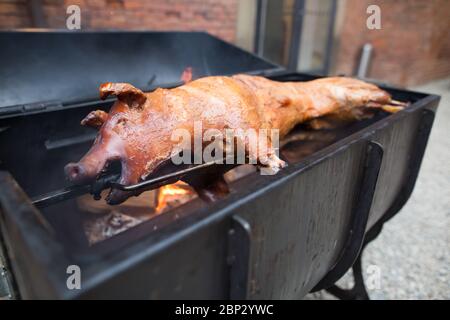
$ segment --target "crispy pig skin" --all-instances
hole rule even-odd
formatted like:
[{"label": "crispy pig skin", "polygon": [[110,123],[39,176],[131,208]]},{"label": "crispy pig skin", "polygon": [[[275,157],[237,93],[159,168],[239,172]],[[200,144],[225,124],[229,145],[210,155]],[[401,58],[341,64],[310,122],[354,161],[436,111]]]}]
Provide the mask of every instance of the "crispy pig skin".
[{"label": "crispy pig skin", "polygon": [[[307,82],[277,82],[261,77],[241,74],[229,77],[215,76],[201,78],[172,89],[157,89],[153,92],[145,93],[129,84],[123,83],[105,83],[100,88],[100,95],[103,99],[110,95],[114,95],[118,98],[107,115],[101,111],[92,112],[81,123],[99,128],[99,133],[90,151],[77,163],[69,163],[65,169],[67,178],[74,183],[86,183],[95,180],[109,162],[116,160],[122,164],[120,183],[129,185],[137,183],[151,174],[171,157],[175,144],[171,138],[174,130],[182,128],[194,135],[194,122],[201,121],[203,130],[212,129],[223,131],[227,129],[278,129],[281,139],[297,124],[328,116],[332,118],[355,120],[367,117],[373,110],[382,108],[391,102],[390,95],[376,86],[356,79],[341,77],[324,78]],[[247,153],[258,161],[258,165],[276,172],[286,164],[278,158],[270,140],[265,153],[257,152],[253,154],[247,140],[243,140]],[[125,201],[132,193],[113,189],[106,200],[113,205]]]}]

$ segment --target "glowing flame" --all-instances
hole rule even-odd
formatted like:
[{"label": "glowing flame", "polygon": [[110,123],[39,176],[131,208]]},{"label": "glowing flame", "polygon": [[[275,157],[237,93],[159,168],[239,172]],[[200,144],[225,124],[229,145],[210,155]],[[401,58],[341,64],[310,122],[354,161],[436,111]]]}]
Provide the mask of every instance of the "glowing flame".
[{"label": "glowing flame", "polygon": [[181,205],[187,202],[195,196],[195,194],[191,187],[182,181],[175,182],[177,183],[164,186],[158,189],[157,204],[155,210],[157,213],[161,213],[168,209]]}]

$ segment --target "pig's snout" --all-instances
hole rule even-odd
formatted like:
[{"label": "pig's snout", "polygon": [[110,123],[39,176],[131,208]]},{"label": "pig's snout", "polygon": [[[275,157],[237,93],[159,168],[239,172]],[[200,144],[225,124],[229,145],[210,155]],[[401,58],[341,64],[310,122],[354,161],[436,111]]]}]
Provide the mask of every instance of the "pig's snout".
[{"label": "pig's snout", "polygon": [[105,168],[109,162],[120,159],[119,158],[118,154],[114,154],[105,150],[104,146],[100,146],[96,145],[77,163],[70,163],[66,165],[64,169],[66,177],[68,180],[76,184],[82,184],[91,182],[95,180],[98,176]]},{"label": "pig's snout", "polygon": [[106,164],[106,159],[102,157],[98,157],[95,155],[92,157],[86,157],[81,160],[77,163],[69,163],[64,167],[66,178],[73,183],[78,184],[82,184],[91,182],[96,179],[101,172],[104,168]]},{"label": "pig's snout", "polygon": [[89,171],[84,164],[80,163],[69,163],[64,167],[65,174],[68,180],[74,183],[78,184],[87,182],[95,177],[90,174],[89,175]]}]

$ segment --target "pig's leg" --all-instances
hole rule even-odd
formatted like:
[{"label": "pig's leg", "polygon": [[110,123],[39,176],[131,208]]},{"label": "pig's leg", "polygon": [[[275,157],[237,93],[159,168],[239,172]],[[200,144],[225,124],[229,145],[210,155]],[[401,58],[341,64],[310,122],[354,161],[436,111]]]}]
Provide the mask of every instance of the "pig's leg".
[{"label": "pig's leg", "polygon": [[211,183],[207,185],[201,186],[193,186],[198,195],[201,199],[207,202],[213,202],[226,196],[230,192],[229,187],[223,176],[221,176]]},{"label": "pig's leg", "polygon": [[229,194],[229,188],[227,183],[224,179],[223,174],[232,168],[234,166],[221,165],[217,165],[199,174],[195,173],[189,176],[183,178],[182,180],[190,185],[197,193],[199,197],[203,200],[207,202],[212,202],[221,198]]},{"label": "pig's leg", "polygon": [[277,156],[273,150],[269,153],[269,154],[262,159],[260,157],[260,164],[258,165],[259,169],[263,175],[273,175],[277,173],[281,169],[287,166],[286,162],[282,160]]},{"label": "pig's leg", "polygon": [[255,141],[247,140],[246,147],[246,151],[249,155],[249,159],[256,159],[257,165],[259,169],[263,175],[272,175],[277,173],[281,169],[287,166],[286,162],[280,159],[277,155],[271,140],[268,137],[258,136],[257,140],[257,145],[250,145],[250,143],[256,143]]}]

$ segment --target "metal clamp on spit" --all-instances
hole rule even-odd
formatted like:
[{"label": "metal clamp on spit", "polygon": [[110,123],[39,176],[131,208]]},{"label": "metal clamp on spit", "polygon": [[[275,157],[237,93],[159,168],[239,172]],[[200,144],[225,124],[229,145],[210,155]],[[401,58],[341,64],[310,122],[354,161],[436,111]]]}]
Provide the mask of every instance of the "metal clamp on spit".
[{"label": "metal clamp on spit", "polygon": [[91,184],[77,185],[71,186],[34,197],[32,200],[33,205],[38,208],[42,208],[73,198],[89,193],[93,195],[94,199],[99,200],[101,197],[101,192],[106,189],[112,188],[124,191],[153,190],[167,184],[173,183],[181,179],[188,174],[194,173],[210,167],[225,160],[221,159],[194,166],[186,169],[181,170],[137,183],[132,185],[124,185],[117,182],[120,175],[117,174],[101,177]]}]

